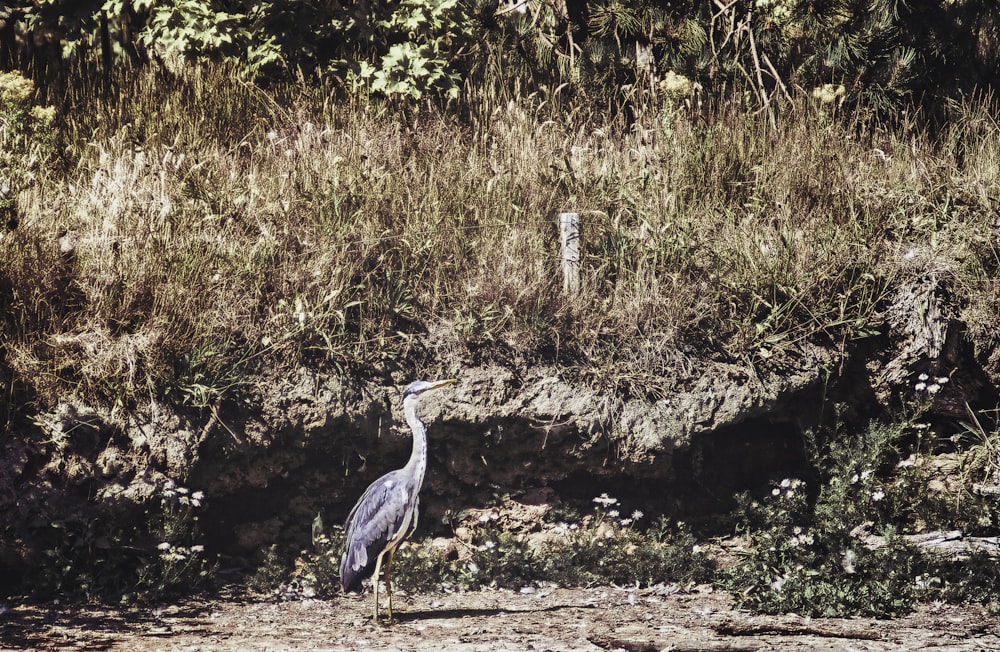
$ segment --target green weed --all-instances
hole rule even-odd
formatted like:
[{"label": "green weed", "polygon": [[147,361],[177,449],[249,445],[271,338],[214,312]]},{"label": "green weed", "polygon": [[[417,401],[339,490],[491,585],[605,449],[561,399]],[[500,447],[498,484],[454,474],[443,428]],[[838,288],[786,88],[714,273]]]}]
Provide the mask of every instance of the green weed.
[{"label": "green weed", "polygon": [[[909,612],[917,602],[930,600],[996,602],[995,579],[1000,569],[1000,561],[983,556],[973,561],[939,559],[906,544],[905,533],[958,529],[968,534],[995,530],[996,506],[960,486],[948,489],[929,453],[936,444],[924,438],[923,449],[912,450],[925,428],[918,410],[892,424],[876,422],[858,433],[835,432],[812,438],[814,488],[795,478],[775,483],[769,495],[757,499],[743,495],[737,517],[745,546],[740,562],[726,572],[725,583],[741,606],[768,613],[793,612],[825,617],[859,615],[890,617]],[[864,541],[868,532],[885,536],[885,545],[871,547]],[[948,475],[961,485],[957,467]]]}]

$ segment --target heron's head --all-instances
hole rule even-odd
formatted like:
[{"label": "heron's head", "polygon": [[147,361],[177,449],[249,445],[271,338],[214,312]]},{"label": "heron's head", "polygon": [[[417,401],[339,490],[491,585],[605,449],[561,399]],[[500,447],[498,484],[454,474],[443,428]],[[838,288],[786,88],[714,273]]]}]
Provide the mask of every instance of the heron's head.
[{"label": "heron's head", "polygon": [[429,391],[450,385],[455,383],[458,379],[445,379],[447,380],[429,381],[425,381],[421,380],[410,383],[403,391],[402,396],[404,400],[409,397],[414,397]]}]

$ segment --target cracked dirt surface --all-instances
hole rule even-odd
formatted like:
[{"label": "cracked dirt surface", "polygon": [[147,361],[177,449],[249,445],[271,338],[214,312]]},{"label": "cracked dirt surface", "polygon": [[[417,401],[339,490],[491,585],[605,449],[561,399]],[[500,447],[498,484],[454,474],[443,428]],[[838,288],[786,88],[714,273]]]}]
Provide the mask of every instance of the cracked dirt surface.
[{"label": "cracked dirt surface", "polygon": [[106,607],[7,603],[0,614],[0,643],[3,649],[54,650],[272,651],[309,650],[447,650],[468,651],[509,650],[623,650],[627,652],[654,650],[818,650],[849,651],[918,650],[1000,650],[1000,623],[981,607],[924,605],[911,615],[896,620],[803,618],[796,615],[756,616],[734,609],[729,595],[702,586],[689,593],[673,593],[660,587],[642,590],[602,587],[586,589],[539,589],[529,593],[495,590],[465,593],[396,595],[397,622],[391,627],[370,622],[370,594],[285,602],[236,600],[189,601],[152,608],[115,609]]}]

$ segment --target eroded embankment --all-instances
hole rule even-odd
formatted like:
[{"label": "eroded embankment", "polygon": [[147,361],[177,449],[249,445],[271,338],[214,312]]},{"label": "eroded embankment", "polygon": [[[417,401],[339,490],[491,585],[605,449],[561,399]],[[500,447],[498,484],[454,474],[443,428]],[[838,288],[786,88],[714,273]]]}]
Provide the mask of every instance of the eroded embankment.
[{"label": "eroded embankment", "polygon": [[[734,493],[795,472],[806,463],[801,431],[832,416],[832,405],[843,404],[840,419],[871,415],[901,400],[921,372],[947,376],[951,381],[932,399],[929,413],[947,417],[963,416],[966,407],[994,407],[997,402],[995,358],[991,350],[968,340],[933,278],[925,275],[901,285],[881,336],[835,346],[800,344],[765,364],[743,365],[691,360],[687,376],[674,379],[674,392],[662,399],[629,398],[571,379],[555,368],[465,367],[458,361],[440,360],[439,369],[460,379],[453,388],[427,399],[421,409],[431,437],[431,459],[424,489],[422,528],[432,534],[446,511],[488,504],[499,495],[539,494],[586,501],[604,490],[634,498],[651,513],[694,514],[728,509]],[[142,521],[145,505],[157,500],[168,480],[202,492],[207,509],[200,525],[215,552],[251,556],[277,542],[306,545],[316,513],[328,523],[340,522],[367,482],[404,462],[409,450],[398,398],[405,376],[363,381],[303,368],[289,375],[259,378],[241,402],[185,411],[154,403],[128,413],[66,402],[36,418],[0,449],[0,505],[9,535],[0,546],[0,565],[8,576],[45,561],[44,549],[55,527],[92,522],[95,514],[120,525]]]}]

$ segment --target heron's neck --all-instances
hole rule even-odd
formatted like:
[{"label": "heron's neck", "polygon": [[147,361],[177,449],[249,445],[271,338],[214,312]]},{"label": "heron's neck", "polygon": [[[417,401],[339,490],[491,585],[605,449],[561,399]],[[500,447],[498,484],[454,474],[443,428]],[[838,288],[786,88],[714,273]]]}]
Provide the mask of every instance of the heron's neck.
[{"label": "heron's neck", "polygon": [[404,402],[405,418],[413,434],[412,452],[406,468],[412,470],[418,479],[418,485],[421,483],[426,469],[427,459],[427,447],[426,430],[416,413],[416,399],[408,397]]}]

